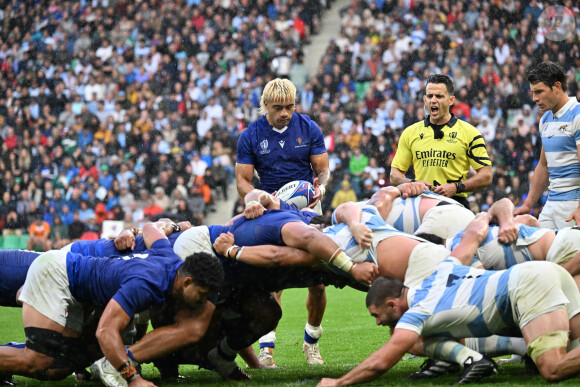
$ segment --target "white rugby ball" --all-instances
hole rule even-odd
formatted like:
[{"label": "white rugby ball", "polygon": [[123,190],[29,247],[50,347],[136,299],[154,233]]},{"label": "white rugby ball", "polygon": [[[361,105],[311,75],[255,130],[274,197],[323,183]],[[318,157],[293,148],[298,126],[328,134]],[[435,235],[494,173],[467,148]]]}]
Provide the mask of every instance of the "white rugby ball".
[{"label": "white rugby ball", "polygon": [[314,186],[310,182],[301,180],[293,181],[286,184],[278,190],[275,196],[287,203],[295,206],[296,208],[301,209],[307,207],[314,202],[315,190]]}]

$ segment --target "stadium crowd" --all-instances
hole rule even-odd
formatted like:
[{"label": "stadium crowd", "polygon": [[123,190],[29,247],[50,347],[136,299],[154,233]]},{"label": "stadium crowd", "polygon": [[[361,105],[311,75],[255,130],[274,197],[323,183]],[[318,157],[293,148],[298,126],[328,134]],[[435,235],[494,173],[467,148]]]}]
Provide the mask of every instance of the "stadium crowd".
[{"label": "stadium crowd", "polygon": [[485,138],[494,169],[494,184],[470,198],[474,211],[488,208],[492,201],[507,197],[517,204],[528,191],[530,173],[538,161],[541,144],[537,129],[538,115],[524,77],[529,64],[549,58],[561,64],[570,73],[569,95],[578,95],[580,51],[576,33],[561,42],[547,40],[537,27],[542,8],[540,2],[472,2],[455,4],[445,1],[354,1],[342,13],[342,33],[329,44],[316,74],[308,74],[304,63],[304,43],[317,31],[324,4],[313,0],[278,2],[258,1],[188,2],[54,1],[49,6],[12,0],[2,13],[0,101],[0,136],[2,140],[0,225],[4,233],[40,232],[31,228],[39,217],[43,230],[60,224],[59,239],[77,239],[87,232],[98,233],[103,219],[114,219],[137,225],[163,213],[203,222],[205,211],[212,210],[217,196],[225,196],[233,179],[237,136],[258,114],[258,100],[264,85],[273,77],[289,77],[298,89],[297,111],[308,113],[322,128],[330,156],[333,179],[324,207],[330,209],[342,203],[341,197],[367,198],[380,187],[389,185],[389,170],[401,129],[424,116],[422,96],[427,75],[440,72],[454,77],[458,91],[453,113],[476,126]]}]

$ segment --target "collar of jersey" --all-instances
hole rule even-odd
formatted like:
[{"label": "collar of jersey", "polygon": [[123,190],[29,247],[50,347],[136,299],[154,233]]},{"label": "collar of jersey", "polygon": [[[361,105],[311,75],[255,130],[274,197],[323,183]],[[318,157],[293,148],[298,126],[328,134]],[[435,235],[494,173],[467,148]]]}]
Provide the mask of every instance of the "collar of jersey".
[{"label": "collar of jersey", "polygon": [[[457,123],[458,119],[453,113],[451,113],[451,117],[450,119],[445,125],[451,128],[452,127]],[[427,127],[431,126],[430,119],[429,121],[429,116],[427,116],[424,121],[424,126]]]},{"label": "collar of jersey", "polygon": [[281,134],[281,133],[285,132],[288,128],[288,126],[286,126],[280,129],[274,128],[276,127],[271,126],[272,130],[274,130],[276,132]]},{"label": "collar of jersey", "polygon": [[555,113],[553,113],[553,116],[557,118],[561,118],[571,107],[574,102],[576,102],[576,98],[572,97],[569,97],[568,102],[559,110]]}]

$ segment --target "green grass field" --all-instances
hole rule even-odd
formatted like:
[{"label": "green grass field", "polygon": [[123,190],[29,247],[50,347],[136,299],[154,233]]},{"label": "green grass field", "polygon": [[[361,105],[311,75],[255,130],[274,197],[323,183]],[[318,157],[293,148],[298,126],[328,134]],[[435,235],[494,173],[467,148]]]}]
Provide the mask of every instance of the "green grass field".
[{"label": "green grass field", "polygon": [[[251,385],[264,386],[315,386],[322,377],[339,377],[355,366],[368,355],[382,345],[388,339],[388,328],[376,326],[374,320],[368,313],[364,305],[364,293],[349,289],[341,290],[327,288],[328,303],[323,323],[324,333],[320,342],[321,352],[326,364],[319,366],[310,366],[306,364],[302,353],[303,331],[306,320],[305,300],[307,292],[303,289],[285,291],[282,298],[283,306],[283,317],[278,328],[275,360],[278,368],[269,370],[246,370],[252,377]],[[144,377],[161,386],[237,386],[247,384],[238,382],[223,382],[217,374],[206,370],[198,370],[196,366],[180,366],[180,373],[186,378],[182,380],[162,382],[156,369],[151,365],[144,365],[143,371]],[[439,378],[429,382],[408,380],[407,376],[418,369],[424,358],[414,358],[401,362],[394,368],[375,382],[365,385],[372,386],[447,385],[455,380],[454,376]],[[487,378],[481,385],[487,386],[544,385],[548,384],[539,376],[523,376],[523,365],[501,365],[499,375]],[[20,309],[10,308],[0,308],[0,342],[15,341],[25,341],[20,319]],[[74,386],[75,382],[73,376],[59,382],[41,382],[30,379],[17,377],[21,386]],[[88,387],[101,385],[95,382],[82,383]],[[578,382],[570,381],[561,384],[570,384]]]}]

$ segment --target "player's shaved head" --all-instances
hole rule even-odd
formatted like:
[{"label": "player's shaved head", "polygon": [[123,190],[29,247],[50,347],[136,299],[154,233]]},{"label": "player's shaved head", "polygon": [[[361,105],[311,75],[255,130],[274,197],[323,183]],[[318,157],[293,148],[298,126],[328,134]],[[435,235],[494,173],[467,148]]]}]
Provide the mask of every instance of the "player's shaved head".
[{"label": "player's shaved head", "polygon": [[372,305],[377,306],[383,304],[388,299],[395,299],[401,296],[404,286],[403,282],[395,278],[383,276],[375,279],[368,291],[366,298],[366,306],[367,308]]}]

